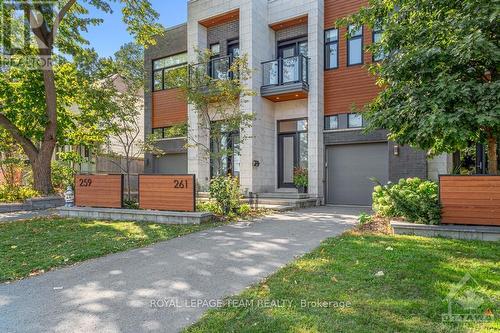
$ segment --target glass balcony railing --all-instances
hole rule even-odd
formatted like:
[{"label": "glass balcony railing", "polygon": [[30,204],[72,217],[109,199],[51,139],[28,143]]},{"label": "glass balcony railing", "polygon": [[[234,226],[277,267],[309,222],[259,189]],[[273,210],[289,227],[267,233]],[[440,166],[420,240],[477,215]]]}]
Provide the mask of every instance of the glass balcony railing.
[{"label": "glass balcony railing", "polygon": [[189,74],[191,80],[198,78],[204,78],[209,77],[216,80],[223,80],[232,79],[234,74],[231,71],[231,66],[233,60],[231,56],[224,56],[209,60],[207,63],[203,63],[197,64],[190,66]]},{"label": "glass balcony railing", "polygon": [[262,63],[263,77],[263,86],[273,86],[284,85],[292,83],[303,83],[308,84],[308,58],[303,55],[293,56],[294,57],[280,58],[275,60],[267,61]]}]

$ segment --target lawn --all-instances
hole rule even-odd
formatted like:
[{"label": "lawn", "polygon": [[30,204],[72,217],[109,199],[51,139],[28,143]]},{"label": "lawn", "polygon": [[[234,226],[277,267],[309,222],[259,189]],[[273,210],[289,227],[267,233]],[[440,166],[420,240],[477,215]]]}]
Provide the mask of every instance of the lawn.
[{"label": "lawn", "polygon": [[47,218],[29,220],[6,223],[0,223],[0,283],[42,273],[53,268],[71,264],[113,253],[146,246],[153,243],[169,239],[213,227],[213,223],[198,225],[169,225],[129,222],[96,221],[77,219]]},{"label": "lawn", "polygon": [[[208,311],[200,321],[188,328],[187,332],[351,332],[498,332],[500,328],[498,302],[500,298],[500,243],[478,242],[404,236],[384,236],[348,234],[327,240],[320,247],[282,269],[258,285],[254,286],[237,296],[226,299],[226,307]],[[468,272],[472,276],[458,292],[452,304],[452,314],[476,314],[489,320],[489,322],[475,322],[466,324],[443,322],[442,315],[448,313],[447,297],[452,287],[459,284]],[[469,303],[456,303],[457,297],[463,300],[468,294]]]}]

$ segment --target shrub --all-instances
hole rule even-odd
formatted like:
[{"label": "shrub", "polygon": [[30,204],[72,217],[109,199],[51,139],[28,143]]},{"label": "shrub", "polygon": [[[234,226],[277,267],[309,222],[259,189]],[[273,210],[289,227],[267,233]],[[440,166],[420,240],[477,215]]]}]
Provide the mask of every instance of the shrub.
[{"label": "shrub", "polygon": [[240,190],[239,178],[235,177],[229,176],[220,176],[212,179],[209,188],[210,198],[214,200],[219,206],[221,210],[224,215],[235,214],[237,213],[240,206],[240,201],[242,197]]},{"label": "shrub", "polygon": [[300,187],[304,187],[304,188],[308,186],[308,170],[305,168],[299,167],[295,167],[297,168],[294,168],[293,182],[295,186]]},{"label": "shrub", "polygon": [[74,179],[75,171],[71,166],[69,162],[63,161],[54,161],[51,166],[52,170],[52,180],[54,189],[59,192],[64,192],[68,185],[74,185]]},{"label": "shrub", "polygon": [[370,215],[364,212],[360,214],[358,218],[358,221],[360,225],[364,225],[368,223],[373,221],[373,216]]},{"label": "shrub", "polygon": [[243,217],[248,216],[250,213],[252,209],[250,205],[248,204],[242,204],[238,209],[238,216]]},{"label": "shrub", "polygon": [[214,201],[208,201],[204,202],[199,202],[197,205],[197,211],[205,212],[209,212],[214,214],[217,215],[222,215],[222,211],[219,205]]},{"label": "shrub", "polygon": [[28,186],[16,186],[0,185],[0,202],[5,202],[9,203],[14,202],[21,202],[27,199],[39,196],[39,193],[30,187]]},{"label": "shrub", "polygon": [[379,183],[374,189],[373,196],[373,209],[378,216],[393,218],[394,217],[399,217],[403,218],[409,222],[428,224],[439,224],[440,221],[439,188],[437,183],[416,178],[409,178],[407,179],[402,179],[396,184],[389,184],[384,186]]}]

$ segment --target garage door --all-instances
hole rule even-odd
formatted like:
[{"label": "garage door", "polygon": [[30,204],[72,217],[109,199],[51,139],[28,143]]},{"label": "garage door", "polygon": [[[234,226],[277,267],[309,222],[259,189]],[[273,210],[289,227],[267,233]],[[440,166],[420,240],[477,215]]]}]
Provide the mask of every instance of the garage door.
[{"label": "garage door", "polygon": [[374,185],[370,178],[374,177],[378,179],[383,183],[388,182],[388,147],[387,143],[376,143],[372,144],[355,144],[339,145],[327,147],[327,202],[331,204],[352,205],[371,205],[372,201],[371,197]]},{"label": "garage door", "polygon": [[187,154],[183,153],[184,154],[168,154],[164,156],[159,157],[155,157],[153,162],[154,164],[154,173],[163,174],[187,174]]}]

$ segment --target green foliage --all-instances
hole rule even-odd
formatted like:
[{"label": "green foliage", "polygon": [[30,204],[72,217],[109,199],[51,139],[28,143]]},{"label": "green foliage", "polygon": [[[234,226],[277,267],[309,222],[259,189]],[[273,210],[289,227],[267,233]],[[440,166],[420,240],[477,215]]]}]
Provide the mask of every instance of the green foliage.
[{"label": "green foliage", "polygon": [[129,209],[140,209],[138,201],[132,200],[127,199],[123,201],[123,204],[124,208]]},{"label": "green foliage", "polygon": [[251,213],[252,209],[250,205],[248,204],[241,204],[237,211],[238,216],[242,217],[246,217],[247,216]]},{"label": "green foliage", "polygon": [[359,215],[358,220],[359,224],[362,225],[369,223],[373,221],[373,216],[370,215],[364,212]]},{"label": "green foliage", "polygon": [[409,178],[407,179],[401,179],[398,184],[378,185],[374,188],[373,196],[373,210],[378,216],[391,218],[395,217],[399,217],[403,218],[409,222],[428,224],[440,224],[439,186],[434,182],[422,180],[418,178]]},{"label": "green foliage", "polygon": [[197,211],[204,212],[209,212],[219,216],[223,215],[222,209],[218,203],[214,201],[205,201],[203,202],[199,202],[197,205]]},{"label": "green foliage", "polygon": [[6,203],[21,202],[27,199],[40,196],[38,195],[40,194],[29,186],[18,186],[0,185],[0,202]]},{"label": "green foliage", "polygon": [[59,192],[64,192],[69,185],[73,185],[74,181],[75,171],[70,162],[65,161],[61,160],[57,160],[52,162],[51,168],[52,170],[52,182],[55,190]]},{"label": "green foliage", "polygon": [[209,188],[210,198],[214,200],[220,207],[221,211],[224,215],[235,214],[237,213],[240,206],[240,201],[242,197],[240,189],[239,179],[230,175],[226,176],[222,176],[216,177],[211,180]]},{"label": "green foliage", "polygon": [[300,187],[307,187],[308,185],[308,170],[305,168],[299,167],[295,167],[297,168],[294,168],[293,182],[295,186]]},{"label": "green foliage", "polygon": [[168,138],[187,137],[188,127],[187,123],[181,123],[183,124],[179,124],[173,125],[165,129],[165,137]]},{"label": "green foliage", "polygon": [[496,0],[453,0],[449,1],[433,0],[371,0],[368,6],[350,17],[337,21],[337,25],[345,26],[350,23],[372,27],[378,24],[383,30],[382,40],[367,47],[369,51],[388,55],[385,60],[370,65],[371,71],[377,76],[379,85],[384,88],[375,100],[368,106],[369,111],[366,115],[369,130],[384,128],[390,132],[390,139],[402,144],[409,144],[434,153],[451,152],[467,147],[470,142],[485,142],[487,137],[498,137],[500,133],[500,85],[499,79],[500,49],[500,2]]}]

